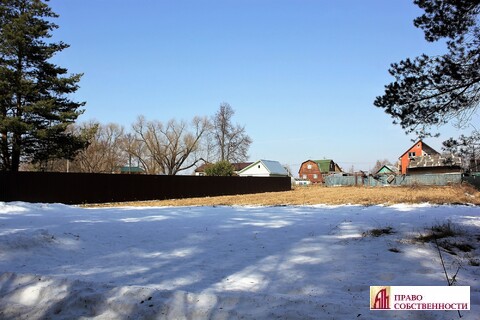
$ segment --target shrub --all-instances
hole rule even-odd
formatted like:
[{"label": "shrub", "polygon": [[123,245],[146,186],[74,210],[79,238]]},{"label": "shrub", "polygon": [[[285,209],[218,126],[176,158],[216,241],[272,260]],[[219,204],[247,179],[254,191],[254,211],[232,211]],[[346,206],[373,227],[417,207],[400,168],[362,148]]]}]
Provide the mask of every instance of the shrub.
[{"label": "shrub", "polygon": [[224,161],[220,161],[215,163],[215,164],[208,165],[205,169],[205,174],[208,176],[233,176],[234,174],[234,169],[233,165],[229,162],[225,160]]},{"label": "shrub", "polygon": [[416,239],[422,242],[430,242],[435,240],[436,239],[440,239],[450,237],[452,237],[460,234],[460,231],[448,220],[442,224],[438,224],[431,227],[428,233],[423,235],[419,235]]}]

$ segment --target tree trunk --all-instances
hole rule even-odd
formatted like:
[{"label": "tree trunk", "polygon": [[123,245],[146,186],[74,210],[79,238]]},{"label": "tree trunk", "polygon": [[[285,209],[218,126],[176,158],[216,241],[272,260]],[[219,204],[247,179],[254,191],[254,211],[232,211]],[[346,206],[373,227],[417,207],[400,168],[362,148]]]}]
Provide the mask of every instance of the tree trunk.
[{"label": "tree trunk", "polygon": [[19,170],[20,163],[21,145],[21,135],[16,133],[15,133],[13,137],[12,153],[11,166],[10,170],[13,172],[18,172]]},{"label": "tree trunk", "polygon": [[6,130],[1,132],[1,139],[2,137],[1,146],[1,153],[2,151],[1,158],[2,163],[1,170],[3,171],[7,171],[10,169],[11,165],[10,156],[8,148],[8,143],[7,132]]}]

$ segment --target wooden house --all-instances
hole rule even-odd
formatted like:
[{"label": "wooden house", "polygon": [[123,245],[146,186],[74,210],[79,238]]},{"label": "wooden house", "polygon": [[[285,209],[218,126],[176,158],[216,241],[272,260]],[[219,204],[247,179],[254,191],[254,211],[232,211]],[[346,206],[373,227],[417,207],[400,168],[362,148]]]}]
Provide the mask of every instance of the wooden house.
[{"label": "wooden house", "polygon": [[324,160],[308,160],[302,163],[299,170],[299,178],[304,180],[308,180],[314,183],[323,183],[325,176],[330,174],[342,172],[341,168],[334,161],[330,159]]},{"label": "wooden house", "polygon": [[312,183],[323,183],[324,181],[323,176],[320,170],[318,163],[312,160],[307,160],[301,164],[299,171],[299,178],[301,179],[310,181]]}]

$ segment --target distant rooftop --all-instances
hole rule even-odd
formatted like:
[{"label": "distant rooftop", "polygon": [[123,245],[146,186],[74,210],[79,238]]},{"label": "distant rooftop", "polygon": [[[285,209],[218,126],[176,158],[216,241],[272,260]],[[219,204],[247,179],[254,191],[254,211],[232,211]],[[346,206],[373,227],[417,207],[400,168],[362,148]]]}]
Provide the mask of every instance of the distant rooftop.
[{"label": "distant rooftop", "polygon": [[277,161],[267,160],[260,160],[265,166],[270,173],[270,174],[275,175],[288,175],[288,173],[284,167]]},{"label": "distant rooftop", "polygon": [[[237,163],[231,163],[233,166],[235,171],[237,172],[245,168],[253,163],[254,162],[241,162]],[[210,163],[204,163],[194,170],[196,172],[205,172],[205,169],[207,165],[212,164]]]},{"label": "distant rooftop", "polygon": [[120,170],[121,173],[143,173],[144,171],[143,169],[137,166],[138,167],[134,167],[124,166],[125,167],[121,167]]},{"label": "distant rooftop", "polygon": [[460,167],[462,163],[461,157],[453,155],[446,155],[434,154],[436,155],[431,155],[416,157],[412,158],[409,165],[409,169],[410,168],[433,167],[456,166]]}]

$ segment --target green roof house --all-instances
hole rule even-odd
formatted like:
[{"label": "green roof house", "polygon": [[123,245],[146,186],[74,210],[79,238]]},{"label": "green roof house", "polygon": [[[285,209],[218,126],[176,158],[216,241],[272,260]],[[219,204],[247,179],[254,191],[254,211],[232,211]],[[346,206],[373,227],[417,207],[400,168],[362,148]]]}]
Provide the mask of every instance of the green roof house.
[{"label": "green roof house", "polygon": [[316,162],[322,174],[326,174],[338,172],[342,172],[341,168],[332,160],[331,159],[327,159],[325,160],[314,160],[312,161]]},{"label": "green roof house", "polygon": [[389,165],[384,165],[375,173],[378,175],[386,175],[395,174],[393,175],[399,174],[399,170],[395,166]]},{"label": "green roof house", "polygon": [[324,160],[308,160],[302,163],[299,170],[299,178],[310,181],[313,183],[323,183],[324,181],[323,177],[330,174],[342,172],[341,168],[334,161],[330,159],[326,159]]}]

